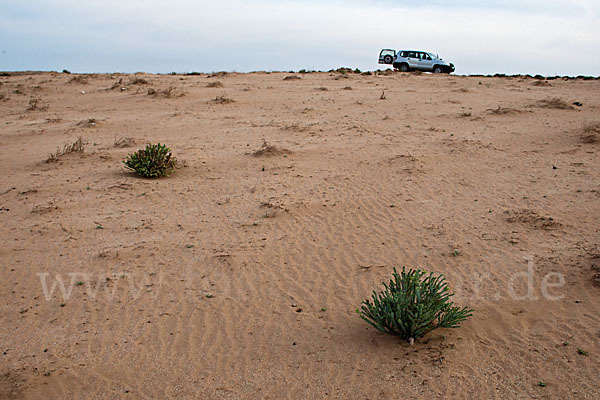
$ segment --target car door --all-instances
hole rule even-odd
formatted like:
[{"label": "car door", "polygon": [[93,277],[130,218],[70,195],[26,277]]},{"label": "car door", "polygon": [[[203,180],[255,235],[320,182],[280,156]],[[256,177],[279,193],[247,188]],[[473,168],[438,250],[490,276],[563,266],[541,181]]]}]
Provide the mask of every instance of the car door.
[{"label": "car door", "polygon": [[419,63],[420,61],[417,55],[417,52],[413,51],[408,51],[406,56],[406,60],[409,65],[410,70],[411,69],[419,69]]},{"label": "car door", "polygon": [[419,52],[420,58],[419,65],[419,69],[423,71],[431,71],[433,68],[433,61],[430,55],[424,52],[420,53]]}]

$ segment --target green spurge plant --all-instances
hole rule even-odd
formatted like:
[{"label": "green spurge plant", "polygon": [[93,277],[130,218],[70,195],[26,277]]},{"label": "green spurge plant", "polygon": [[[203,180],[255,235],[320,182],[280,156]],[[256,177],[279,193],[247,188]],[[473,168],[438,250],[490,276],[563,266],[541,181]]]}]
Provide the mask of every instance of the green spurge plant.
[{"label": "green spurge plant", "polygon": [[125,167],[133,171],[143,177],[152,178],[156,178],[168,175],[175,167],[178,161],[172,156],[170,148],[167,147],[159,143],[155,145],[149,143],[145,149],[138,150],[137,152],[129,154],[127,158],[123,162]]},{"label": "green spurge plant", "polygon": [[472,315],[473,310],[466,307],[461,308],[454,306],[450,299],[453,295],[449,290],[443,275],[435,276],[420,269],[407,271],[404,267],[400,275],[394,267],[393,276],[389,283],[382,282],[384,290],[379,293],[373,290],[372,301],[368,300],[363,301],[360,311],[361,318],[383,333],[399,336],[410,341],[422,337],[429,332],[438,328],[456,328],[462,322]]}]

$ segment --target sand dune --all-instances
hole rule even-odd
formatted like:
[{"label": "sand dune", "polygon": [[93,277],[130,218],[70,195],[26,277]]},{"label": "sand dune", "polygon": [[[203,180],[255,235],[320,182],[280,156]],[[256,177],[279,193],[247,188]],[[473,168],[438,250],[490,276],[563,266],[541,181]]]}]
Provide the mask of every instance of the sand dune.
[{"label": "sand dune", "polygon": [[[274,398],[600,398],[600,255],[600,139],[598,135],[600,82],[596,80],[535,80],[524,77],[496,78],[401,74],[273,73],[194,75],[88,75],[36,73],[0,77],[0,167],[4,174],[0,184],[0,299],[0,398],[66,398]],[[456,294],[455,303],[476,309],[473,317],[456,330],[436,330],[412,346],[374,331],[354,311],[396,268],[405,265],[444,274]],[[138,179],[122,167],[124,156],[149,142],[167,143],[183,165],[171,177],[156,180]],[[64,151],[80,137],[84,151]]]}]

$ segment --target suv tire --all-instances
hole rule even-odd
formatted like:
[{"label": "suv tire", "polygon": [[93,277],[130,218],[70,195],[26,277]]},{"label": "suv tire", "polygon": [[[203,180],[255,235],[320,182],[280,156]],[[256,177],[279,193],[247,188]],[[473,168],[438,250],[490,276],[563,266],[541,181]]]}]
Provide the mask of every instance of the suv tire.
[{"label": "suv tire", "polygon": [[384,63],[387,64],[392,64],[393,60],[393,57],[390,55],[385,55],[383,59]]},{"label": "suv tire", "polygon": [[443,73],[444,71],[442,67],[438,65],[435,65],[433,68],[433,73]]},{"label": "suv tire", "polygon": [[407,72],[409,71],[409,67],[408,64],[404,63],[401,63],[398,67],[398,69],[402,72]]}]

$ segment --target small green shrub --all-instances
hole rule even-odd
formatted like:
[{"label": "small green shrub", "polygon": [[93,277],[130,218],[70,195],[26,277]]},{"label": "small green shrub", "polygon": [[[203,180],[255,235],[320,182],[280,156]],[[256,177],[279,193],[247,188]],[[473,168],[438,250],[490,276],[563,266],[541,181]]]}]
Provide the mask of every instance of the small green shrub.
[{"label": "small green shrub", "polygon": [[449,290],[443,275],[435,276],[420,269],[407,271],[404,267],[400,275],[394,267],[393,276],[389,283],[382,282],[384,290],[379,293],[373,291],[372,302],[368,299],[363,302],[360,310],[361,318],[381,332],[397,336],[410,341],[422,337],[429,332],[438,328],[454,328],[471,316],[473,309],[455,307],[449,298],[454,295]]},{"label": "small green shrub", "polygon": [[145,149],[141,149],[134,153],[129,154],[127,158],[123,162],[126,168],[130,169],[140,176],[148,178],[156,178],[168,175],[174,169],[177,164],[177,160],[171,155],[171,149],[159,143],[155,145],[148,144]]}]

